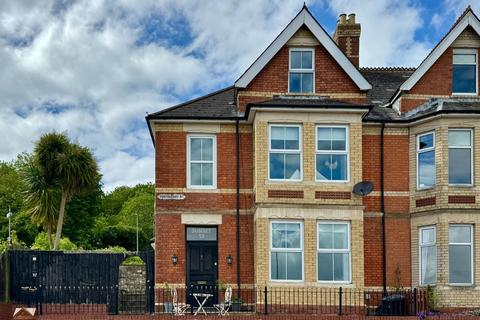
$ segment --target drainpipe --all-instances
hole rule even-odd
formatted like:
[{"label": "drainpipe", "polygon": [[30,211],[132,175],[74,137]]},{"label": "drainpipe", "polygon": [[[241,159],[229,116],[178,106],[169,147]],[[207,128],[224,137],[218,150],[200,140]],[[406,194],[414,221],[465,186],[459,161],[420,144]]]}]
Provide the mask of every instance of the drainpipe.
[{"label": "drainpipe", "polygon": [[386,238],[385,215],[385,207],[384,184],[384,135],[385,123],[382,123],[381,131],[380,152],[381,157],[380,162],[380,168],[381,172],[380,176],[381,192],[381,201],[382,223],[382,244],[383,276],[383,293],[385,297],[387,294],[387,281],[386,276],[387,278],[386,265]]},{"label": "drainpipe", "polygon": [[239,124],[239,120],[237,117],[236,122],[236,265],[238,297],[240,297],[240,237],[240,139]]}]

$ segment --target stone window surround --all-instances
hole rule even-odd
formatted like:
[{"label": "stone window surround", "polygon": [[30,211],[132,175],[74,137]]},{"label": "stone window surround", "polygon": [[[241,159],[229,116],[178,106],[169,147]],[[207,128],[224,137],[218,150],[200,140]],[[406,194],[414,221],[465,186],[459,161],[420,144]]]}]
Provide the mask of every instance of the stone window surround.
[{"label": "stone window surround", "polygon": [[[270,220],[269,225],[269,244],[270,242],[269,249],[269,280],[273,282],[282,283],[301,283],[305,280],[304,253],[304,224],[303,220],[285,219],[284,220],[280,219],[276,219],[274,220]],[[271,268],[272,252],[301,252],[302,257],[301,261],[302,269],[302,273],[301,271],[302,276],[301,280],[290,280],[288,279],[284,280],[280,279],[272,279]],[[273,235],[272,230],[272,225],[275,223],[296,224],[300,224],[300,248],[284,249],[273,248],[272,245],[273,241],[272,239]]]},{"label": "stone window surround", "polygon": [[[272,182],[303,182],[303,131],[302,124],[282,123],[270,123],[268,126],[268,164],[267,162],[268,173],[267,171],[268,180]],[[300,155],[300,175],[299,179],[274,179],[270,178],[270,159],[271,153],[292,153]],[[284,149],[280,150],[276,149],[272,149],[271,144],[272,131],[272,127],[294,127],[299,129],[299,146],[298,150],[292,149],[293,150],[288,149]]]},{"label": "stone window surround", "polygon": [[[311,73],[312,75],[312,93],[316,92],[315,91],[315,48],[311,47],[290,47],[289,50],[289,64],[288,79],[287,84],[288,82],[288,92],[292,92],[290,90],[290,74],[293,73]],[[291,66],[291,52],[293,51],[304,51],[311,52],[312,54],[312,69],[292,69]]]},{"label": "stone window surround", "polygon": [[[217,189],[217,146],[216,135],[211,134],[192,133],[187,135],[187,139],[186,143],[187,143],[186,153],[187,159],[186,163],[187,167],[186,169],[187,183],[187,189]],[[212,162],[213,166],[212,171],[213,178],[212,179],[212,185],[208,185],[204,186],[200,185],[191,185],[191,171],[190,167],[191,161],[190,159],[191,155],[191,138],[199,138],[212,139],[213,142],[212,147]]]},{"label": "stone window surround", "polygon": [[[349,125],[345,124],[346,125],[342,125],[334,124],[336,125],[322,124],[317,124],[315,127],[315,164],[316,162],[316,157],[320,154],[337,154],[346,155],[347,161],[346,167],[347,169],[346,180],[318,180],[315,174],[315,181],[321,183],[346,183],[350,182],[350,138]],[[318,150],[318,128],[345,128],[346,140],[345,151],[339,152],[341,151],[324,151]],[[316,170],[316,163],[315,168]]]},{"label": "stone window surround", "polygon": [[450,256],[450,246],[455,245],[469,245],[470,247],[471,272],[470,274],[471,278],[471,282],[469,283],[452,283],[450,280],[450,273],[449,276],[449,285],[452,286],[460,286],[462,287],[467,286],[465,287],[472,286],[475,282],[475,252],[474,233],[474,229],[475,229],[473,224],[457,223],[450,223],[448,227],[449,227],[449,231],[452,226],[470,227],[470,242],[468,243],[455,243],[451,242],[451,240],[449,237],[448,244],[448,253]]},{"label": "stone window surround", "polygon": [[[454,57],[455,55],[459,55],[466,54],[475,55],[475,71],[476,69],[475,76],[475,85],[476,91],[473,93],[457,92],[453,92],[453,90],[452,89],[452,94],[453,96],[457,95],[462,96],[476,96],[478,93],[478,52],[476,48],[475,49],[455,48],[457,49],[453,49],[452,64],[452,69],[454,64]],[[452,77],[452,82],[453,80],[453,75]],[[452,83],[452,88],[453,86],[453,81]]]},{"label": "stone window surround", "polygon": [[[317,220],[317,231],[316,235],[317,247],[317,272],[318,274],[318,253],[348,253],[349,257],[348,261],[349,265],[348,267],[349,271],[349,276],[348,280],[344,281],[337,281],[333,280],[329,281],[323,280],[319,280],[317,275],[317,280],[319,283],[336,284],[341,284],[343,283],[348,284],[352,283],[352,255],[351,232],[351,221],[333,220]],[[319,249],[319,227],[321,224],[340,225],[347,225],[347,242],[348,246],[347,249]]]},{"label": "stone window surround", "polygon": [[451,127],[453,128],[448,128],[448,131],[469,131],[470,133],[470,147],[466,146],[452,146],[448,143],[449,152],[451,148],[466,149],[470,149],[470,162],[471,172],[470,183],[468,184],[459,184],[449,183],[450,186],[468,187],[472,187],[474,184],[474,151],[475,153],[474,146],[474,130],[471,128],[455,128]]},{"label": "stone window surround", "polygon": [[[429,131],[421,133],[416,136],[416,186],[417,190],[426,190],[435,188],[436,182],[436,168],[437,170],[436,161],[436,135],[434,129],[433,131]],[[433,151],[434,157],[434,168],[433,186],[421,187],[419,183],[420,182],[419,173],[419,168],[420,154],[428,152],[430,152]],[[433,141],[433,146],[425,149],[420,149],[420,139],[425,136],[430,135],[431,133]]]},{"label": "stone window surround", "polygon": [[[419,251],[418,260],[419,258],[419,281],[420,285],[435,285],[437,280],[437,257],[435,260],[435,282],[430,284],[426,283],[421,283],[422,275],[422,248],[427,247],[435,247],[435,251],[437,251],[436,226],[434,225],[430,225],[426,226],[422,226],[418,227]],[[433,235],[434,237],[433,242],[429,243],[422,243],[422,230],[433,229]],[[437,256],[437,254],[434,255]]]}]

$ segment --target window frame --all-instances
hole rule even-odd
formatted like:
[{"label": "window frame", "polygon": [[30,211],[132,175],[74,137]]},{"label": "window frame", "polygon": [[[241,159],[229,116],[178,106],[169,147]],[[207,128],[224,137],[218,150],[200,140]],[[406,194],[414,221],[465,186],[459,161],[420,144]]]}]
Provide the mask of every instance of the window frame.
[{"label": "window frame", "polygon": [[448,284],[451,286],[470,286],[474,285],[475,281],[475,268],[474,261],[475,263],[474,250],[474,225],[472,224],[458,223],[448,224],[448,233],[450,233],[450,227],[470,227],[470,243],[452,243],[450,240],[450,235],[448,238],[448,267],[450,264],[450,246],[453,245],[464,245],[462,246],[469,245],[470,247],[470,253],[471,271],[470,269],[471,283],[452,283],[450,280],[450,267],[448,270]]},{"label": "window frame", "polygon": [[[454,183],[450,183],[450,173],[448,173],[448,185],[450,186],[471,187],[474,185],[474,151],[474,133],[473,129],[469,128],[449,128],[448,131],[447,136],[448,150],[449,152],[451,148],[454,149],[470,149],[470,169],[471,173],[470,178],[470,183],[468,184]],[[469,131],[470,133],[470,145],[469,147],[463,146],[451,146],[448,142],[448,133],[451,131]]]},{"label": "window frame", "polygon": [[[321,221],[317,221],[316,234],[316,275],[317,283],[334,284],[348,284],[352,283],[352,257],[351,234],[351,221],[331,220],[323,220]],[[341,281],[331,280],[332,281],[324,280],[318,280],[318,270],[319,266],[318,255],[320,253],[349,253],[349,279],[345,281]],[[320,249],[319,244],[319,227],[321,224],[332,225],[347,225],[347,231],[348,229],[347,237],[348,249]]]},{"label": "window frame", "polygon": [[[286,283],[284,282],[300,283],[304,282],[305,276],[304,271],[305,273],[304,254],[304,221],[300,220],[291,220],[293,219],[285,220],[281,220],[275,219],[277,220],[270,220],[269,227],[269,262],[268,266],[269,270],[269,281],[274,282],[281,282]],[[290,253],[288,252],[295,253],[300,252],[301,254],[302,271],[301,273],[302,277],[301,280],[277,279],[272,279],[272,272],[271,268],[272,262],[272,252],[281,252]],[[300,224],[300,249],[290,248],[273,248],[273,223],[286,224]]]},{"label": "window frame", "polygon": [[[315,182],[324,183],[346,183],[350,182],[350,146],[349,125],[336,125],[320,124],[315,125]],[[317,154],[338,154],[342,155],[346,154],[347,162],[347,167],[346,180],[323,180],[317,179]],[[345,128],[346,132],[344,133],[346,134],[345,151],[339,151],[335,150],[325,151],[318,149],[318,128]]]},{"label": "window frame", "polygon": [[[452,58],[452,69],[453,69],[453,65],[455,65],[454,61],[454,57],[456,54],[460,55],[464,54],[475,55],[475,87],[475,92],[454,92],[453,89],[453,70],[452,72],[452,95],[469,96],[474,96],[478,95],[478,66],[479,68],[478,59],[478,54],[477,49],[470,49],[462,48],[460,49],[453,49]],[[470,63],[466,65],[472,65],[474,65]],[[458,64],[460,65],[464,65],[466,64]]]},{"label": "window frame", "polygon": [[[188,134],[187,137],[187,189],[201,189],[212,190],[217,189],[217,146],[216,135],[208,134]],[[191,163],[191,139],[193,138],[212,139],[212,161],[200,161],[194,160],[195,163],[213,163],[212,170],[212,185],[205,186],[203,185],[191,185],[191,168],[190,170]]]},{"label": "window frame", "polygon": [[[417,135],[416,138],[416,184],[417,190],[427,190],[432,189],[436,187],[436,134],[435,129],[431,131],[425,132]],[[435,167],[434,174],[434,181],[433,186],[424,187],[420,187],[419,180],[419,155],[422,153],[430,152],[428,151],[433,151],[434,155],[434,163]],[[433,146],[429,148],[420,150],[420,138],[429,134],[433,134]]]},{"label": "window frame", "polygon": [[[309,47],[290,47],[289,50],[288,64],[289,68],[287,81],[288,89],[288,93],[297,94],[311,94],[315,93],[315,48]],[[312,75],[312,92],[291,92],[290,87],[290,74],[293,73],[311,73]],[[297,51],[312,52],[312,69],[296,69],[291,67],[291,55],[292,51]]]},{"label": "window frame", "polygon": [[[302,124],[284,124],[276,123],[274,124],[269,124],[268,129],[268,163],[267,167],[268,173],[268,180],[274,182],[303,182],[303,139]],[[300,175],[299,179],[272,179],[270,176],[270,159],[272,153],[291,154],[289,153],[300,154]],[[271,144],[271,139],[272,135],[271,130],[274,127],[295,127],[299,128],[299,146],[298,150],[290,149],[272,149]]]},{"label": "window frame", "polygon": [[[419,280],[418,282],[420,286],[436,285],[438,280],[438,250],[436,236],[436,225],[428,225],[430,226],[425,226],[419,227],[418,245],[419,249],[418,253],[419,255]],[[435,247],[437,258],[435,262],[435,282],[430,284],[422,283],[422,248],[424,248],[425,247]],[[427,229],[432,229],[434,233],[434,239],[433,243],[423,243],[422,240],[422,231],[425,230],[429,230]]]}]

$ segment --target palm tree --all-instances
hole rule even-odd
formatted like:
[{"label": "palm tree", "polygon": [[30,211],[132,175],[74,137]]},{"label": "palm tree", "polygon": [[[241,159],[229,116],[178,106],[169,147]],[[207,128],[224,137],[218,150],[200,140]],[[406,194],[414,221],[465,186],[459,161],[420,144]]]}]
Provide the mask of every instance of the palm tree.
[{"label": "palm tree", "polygon": [[[54,132],[43,135],[36,144],[34,151],[34,158],[39,171],[45,186],[40,185],[35,189],[40,191],[42,186],[46,188],[43,190],[56,190],[60,195],[60,203],[58,207],[58,215],[54,248],[57,251],[61,236],[66,206],[68,202],[74,195],[88,192],[95,189],[99,181],[100,177],[97,163],[89,149],[74,143],[71,143],[66,135]],[[47,197],[47,193],[43,193],[44,198],[36,198],[37,203],[41,200],[54,202],[52,197]]]},{"label": "palm tree", "polygon": [[73,195],[86,193],[93,190],[97,187],[100,177],[97,163],[89,149],[75,144],[71,144],[65,153],[58,154],[58,179],[61,195],[60,207],[59,212],[54,247],[55,251],[58,247],[61,235],[66,204],[70,200]]},{"label": "palm tree", "polygon": [[43,227],[47,232],[49,244],[49,248],[52,249],[53,245],[52,236],[52,231],[54,230],[57,220],[59,199],[59,195],[56,189],[49,188],[42,173],[32,157],[23,157],[18,165],[26,187],[24,201],[25,206],[34,223]]}]

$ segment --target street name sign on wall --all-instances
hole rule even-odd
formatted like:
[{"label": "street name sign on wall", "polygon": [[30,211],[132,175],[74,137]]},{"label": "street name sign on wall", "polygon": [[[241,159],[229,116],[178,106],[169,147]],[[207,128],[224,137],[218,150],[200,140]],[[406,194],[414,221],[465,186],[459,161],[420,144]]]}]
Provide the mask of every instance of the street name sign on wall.
[{"label": "street name sign on wall", "polygon": [[170,194],[158,194],[157,197],[160,200],[174,200],[178,201],[180,200],[184,200],[186,196],[184,195],[186,194],[172,194],[168,193]]}]

